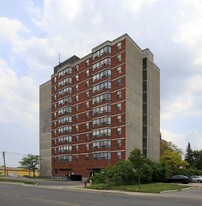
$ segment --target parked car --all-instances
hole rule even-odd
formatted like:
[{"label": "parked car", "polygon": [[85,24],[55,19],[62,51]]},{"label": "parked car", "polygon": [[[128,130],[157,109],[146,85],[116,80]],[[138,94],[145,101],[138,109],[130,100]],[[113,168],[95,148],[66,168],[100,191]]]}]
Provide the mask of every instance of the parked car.
[{"label": "parked car", "polygon": [[190,181],[189,177],[182,175],[175,175],[171,177],[164,180],[166,181],[163,182],[169,183],[173,183],[171,182],[176,183],[188,184]]},{"label": "parked car", "polygon": [[202,183],[202,176],[191,176],[191,181],[193,182]]}]

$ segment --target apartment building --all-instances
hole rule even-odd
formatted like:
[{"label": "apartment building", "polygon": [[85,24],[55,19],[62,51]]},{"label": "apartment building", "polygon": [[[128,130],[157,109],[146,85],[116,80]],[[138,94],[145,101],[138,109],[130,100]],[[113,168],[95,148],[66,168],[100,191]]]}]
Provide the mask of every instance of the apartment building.
[{"label": "apartment building", "polygon": [[43,176],[48,176],[47,170],[51,171],[51,176],[69,176],[73,179],[80,179],[88,177],[93,172],[99,170],[107,166],[116,164],[118,161],[127,159],[131,152],[135,147],[140,148],[145,155],[152,160],[159,161],[160,145],[160,71],[153,61],[153,55],[148,49],[142,50],[126,33],[120,37],[112,41],[107,41],[92,49],[92,52],[81,58],[74,55],[70,58],[54,67],[54,72],[51,77],[50,81],[40,86],[40,106],[40,125],[40,151],[42,160],[41,164],[41,168],[50,166],[50,169],[41,170]]}]

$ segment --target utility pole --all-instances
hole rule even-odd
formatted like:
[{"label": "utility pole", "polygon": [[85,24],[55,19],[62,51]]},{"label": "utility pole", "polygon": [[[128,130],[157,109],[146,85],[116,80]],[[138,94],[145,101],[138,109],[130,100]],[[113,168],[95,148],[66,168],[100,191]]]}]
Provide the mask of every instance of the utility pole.
[{"label": "utility pole", "polygon": [[3,153],[2,151],[4,165],[4,176],[7,176],[6,165],[5,154],[5,150]]}]

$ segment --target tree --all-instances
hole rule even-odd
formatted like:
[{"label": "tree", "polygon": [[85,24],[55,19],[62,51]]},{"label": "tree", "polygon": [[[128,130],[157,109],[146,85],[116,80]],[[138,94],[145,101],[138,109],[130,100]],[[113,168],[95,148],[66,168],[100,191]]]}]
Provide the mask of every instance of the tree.
[{"label": "tree", "polygon": [[137,174],[138,176],[138,180],[139,190],[140,188],[140,181],[143,169],[144,168],[145,158],[142,153],[140,149],[135,148],[131,153],[128,159],[129,159],[129,160],[132,164],[134,170]]},{"label": "tree", "polygon": [[194,152],[193,150],[193,158],[194,164],[193,162],[193,167],[199,170],[202,170],[202,150],[198,151],[199,150],[195,150]]},{"label": "tree", "polygon": [[37,168],[38,170],[39,160],[40,162],[40,157],[38,155],[34,155],[28,154],[28,155],[22,158],[22,160],[18,163],[22,166],[21,167],[27,168],[25,169],[28,169],[33,172],[33,176],[35,176],[35,172]]},{"label": "tree", "polygon": [[192,151],[191,146],[189,142],[188,143],[185,155],[185,160],[189,163],[189,167],[193,167],[194,166],[194,162],[193,149]]},{"label": "tree", "polygon": [[166,165],[171,171],[172,175],[179,173],[180,169],[183,169],[188,167],[189,165],[190,164],[186,161],[182,159],[182,151],[175,146],[175,145],[170,142],[163,142],[161,143],[160,152],[160,161],[161,163]]}]

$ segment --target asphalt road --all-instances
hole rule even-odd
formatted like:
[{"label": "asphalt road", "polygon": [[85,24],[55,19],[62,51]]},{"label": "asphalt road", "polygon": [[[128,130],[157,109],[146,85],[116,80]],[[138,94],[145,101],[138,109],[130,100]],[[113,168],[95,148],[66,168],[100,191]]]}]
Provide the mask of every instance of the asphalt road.
[{"label": "asphalt road", "polygon": [[[65,189],[54,189],[42,188],[38,186],[27,186],[23,185],[11,184],[0,183],[0,206],[64,206],[126,206],[197,206],[201,205],[202,201],[202,187],[198,188],[181,192],[161,194],[151,194],[117,193],[97,191],[90,191],[67,188]],[[199,195],[192,195],[197,194]]]}]

